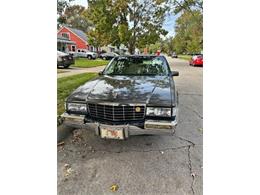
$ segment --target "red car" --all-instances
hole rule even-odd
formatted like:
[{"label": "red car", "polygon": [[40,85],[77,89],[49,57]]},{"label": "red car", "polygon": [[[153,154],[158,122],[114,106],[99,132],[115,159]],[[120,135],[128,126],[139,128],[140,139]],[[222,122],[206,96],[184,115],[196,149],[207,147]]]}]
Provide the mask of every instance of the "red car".
[{"label": "red car", "polygon": [[189,65],[196,66],[203,66],[203,55],[201,54],[197,54],[199,55],[193,55],[189,63],[191,64]]}]

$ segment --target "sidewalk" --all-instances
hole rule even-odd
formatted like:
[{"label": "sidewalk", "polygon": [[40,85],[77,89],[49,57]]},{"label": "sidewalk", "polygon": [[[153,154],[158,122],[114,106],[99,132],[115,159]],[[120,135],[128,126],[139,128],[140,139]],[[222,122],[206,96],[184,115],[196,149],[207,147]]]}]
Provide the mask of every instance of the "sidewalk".
[{"label": "sidewalk", "polygon": [[95,72],[97,73],[101,71],[106,67],[104,66],[96,66],[98,67],[87,68],[83,68],[71,67],[67,69],[61,69],[67,72],[59,73],[57,74],[57,78],[60,78],[74,75],[84,73],[91,72]]}]

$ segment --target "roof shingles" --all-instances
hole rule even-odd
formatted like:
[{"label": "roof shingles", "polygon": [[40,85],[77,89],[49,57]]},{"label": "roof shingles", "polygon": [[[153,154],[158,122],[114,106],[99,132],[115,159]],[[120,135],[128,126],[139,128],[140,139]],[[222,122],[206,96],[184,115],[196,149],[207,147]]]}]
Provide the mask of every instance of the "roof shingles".
[{"label": "roof shingles", "polygon": [[88,40],[86,35],[83,31],[76,29],[68,27],[65,28],[67,28],[78,36],[82,39],[87,42]]}]

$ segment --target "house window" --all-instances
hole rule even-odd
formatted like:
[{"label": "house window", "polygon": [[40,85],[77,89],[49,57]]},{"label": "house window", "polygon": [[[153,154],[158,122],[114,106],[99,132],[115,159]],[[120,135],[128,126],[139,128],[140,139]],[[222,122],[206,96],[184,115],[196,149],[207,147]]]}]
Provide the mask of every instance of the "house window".
[{"label": "house window", "polygon": [[76,46],[74,45],[72,45],[71,48],[74,53],[76,50]]},{"label": "house window", "polygon": [[69,33],[62,33],[62,35],[61,33],[62,37],[69,39]]}]

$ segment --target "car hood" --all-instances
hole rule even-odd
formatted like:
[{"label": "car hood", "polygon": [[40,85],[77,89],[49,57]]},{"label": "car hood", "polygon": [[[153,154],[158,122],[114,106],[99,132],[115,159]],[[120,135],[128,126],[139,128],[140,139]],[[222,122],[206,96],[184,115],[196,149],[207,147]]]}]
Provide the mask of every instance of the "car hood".
[{"label": "car hood", "polygon": [[131,103],[136,103],[153,105],[168,106],[172,105],[172,90],[174,90],[171,86],[171,82],[168,76],[101,76],[88,82],[76,90],[68,97],[67,101],[76,101],[99,102],[110,102],[126,104]]},{"label": "car hood", "polygon": [[57,56],[68,56],[69,54],[63,52],[57,51]]}]

